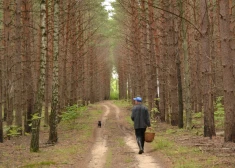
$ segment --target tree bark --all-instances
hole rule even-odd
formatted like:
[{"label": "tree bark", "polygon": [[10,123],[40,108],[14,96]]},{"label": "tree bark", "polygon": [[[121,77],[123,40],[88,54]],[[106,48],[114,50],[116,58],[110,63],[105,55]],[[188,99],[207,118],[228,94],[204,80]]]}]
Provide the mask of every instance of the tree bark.
[{"label": "tree bark", "polygon": [[3,135],[4,137],[3,132],[3,122],[2,107],[3,105],[2,100],[3,102],[2,95],[2,87],[3,89],[2,81],[3,77],[2,79],[2,71],[3,71],[2,67],[3,59],[1,55],[0,57],[0,143],[3,143]]},{"label": "tree bark", "polygon": [[44,100],[45,84],[45,79],[46,59],[47,42],[46,25],[46,2],[45,0],[41,0],[40,6],[41,20],[41,48],[40,67],[40,74],[38,82],[38,87],[37,94],[33,116],[36,118],[32,119],[32,135],[30,147],[30,151],[33,152],[37,152],[39,149],[39,138],[40,124],[42,108],[42,101]]},{"label": "tree bark", "polygon": [[57,134],[58,115],[58,99],[59,101],[58,94],[58,86],[59,82],[58,77],[58,64],[59,46],[59,0],[54,0],[54,35],[53,46],[54,50],[53,55],[53,76],[52,95],[52,104],[50,118],[50,126],[49,139],[49,143],[56,143],[58,139]]},{"label": "tree bark", "polygon": [[16,82],[15,89],[15,105],[16,121],[16,125],[20,127],[22,126],[22,104],[21,102],[23,85],[22,84],[22,68],[21,63],[22,65],[21,58],[21,33],[22,35],[21,28],[22,28],[21,21],[21,8],[22,0],[17,0],[16,2],[16,6],[15,23],[16,27],[15,28],[15,34],[16,38],[15,45],[15,59],[14,63],[16,64],[15,73]]},{"label": "tree bark", "polygon": [[234,97],[235,80],[233,70],[233,65],[234,53],[235,51],[233,47],[235,42],[234,41],[233,36],[234,38],[234,25],[230,25],[230,23],[234,23],[232,14],[228,12],[231,10],[230,6],[229,1],[224,1],[220,0],[219,2],[220,10],[220,29],[221,47],[221,51],[223,70],[223,76],[224,98],[225,120],[225,130],[224,141],[227,142],[231,141],[235,142],[235,125],[234,121],[235,117],[235,95]]},{"label": "tree bark", "polygon": [[[185,103],[186,119],[186,129],[191,129],[192,125],[192,111],[191,100],[190,83],[190,66],[189,57],[188,44],[187,31],[186,24],[184,19],[181,20],[182,30],[182,36],[183,40],[182,45],[184,56],[184,73],[185,91]],[[183,2],[184,1],[180,0],[180,15],[182,18],[186,16],[183,15],[183,10],[187,10],[183,8]]]},{"label": "tree bark", "polygon": [[23,132],[24,135],[24,131],[28,133],[31,131],[31,125],[30,127],[32,113],[34,104],[33,105],[34,99],[34,90],[35,82],[33,78],[32,74],[34,74],[32,67],[32,62],[31,60],[33,59],[31,55],[31,43],[32,37],[31,39],[30,23],[31,17],[30,13],[31,9],[29,0],[23,0],[22,3],[22,21],[23,25],[22,48],[22,65],[23,81],[22,98],[22,102],[23,116],[22,116],[24,123],[22,123],[24,129]]},{"label": "tree bark", "polygon": [[[169,20],[168,18],[169,26],[167,38],[168,47],[169,69],[169,80],[170,98],[170,102],[169,100],[170,106],[170,116],[171,114],[170,121],[172,126],[177,126],[178,124],[178,103],[177,84],[178,86],[177,79],[176,55],[177,56],[176,50],[177,52],[176,47],[178,47],[178,46],[174,44],[178,42],[174,41],[178,38],[176,38],[177,35],[175,31],[176,31],[176,25],[175,27],[177,20],[171,15],[169,15]],[[173,5],[174,3],[174,1],[169,1],[171,5],[170,6],[170,11],[172,12],[176,12]]]},{"label": "tree bark", "polygon": [[7,124],[8,126],[12,125],[13,119],[13,94],[14,88],[13,84],[12,79],[13,72],[11,66],[12,68],[12,54],[11,50],[12,34],[11,27],[12,23],[11,16],[11,5],[10,7],[11,1],[7,0],[4,0],[4,6],[3,4],[4,10],[4,21],[3,19],[4,25],[4,50],[5,64],[4,71],[5,69],[4,82],[5,101],[4,108],[4,117],[6,118]]},{"label": "tree bark", "polygon": [[45,105],[44,122],[44,126],[48,126],[49,124],[49,109],[51,101],[52,87],[52,75],[53,57],[53,17],[52,12],[53,14],[53,8],[54,4],[53,4],[52,0],[46,0],[46,17],[47,21],[46,28],[48,33],[47,34],[47,49],[48,47],[47,53],[47,57],[46,74],[45,93]]},{"label": "tree bark", "polygon": [[184,124],[183,115],[183,89],[182,85],[181,72],[181,62],[179,58],[179,54],[177,57],[178,57],[177,60],[176,64],[177,66],[177,72],[178,88],[178,126],[179,128],[183,128]]},{"label": "tree bark", "polygon": [[207,0],[201,0],[201,18],[202,22],[201,31],[201,38],[202,58],[202,75],[203,95],[203,99],[204,119],[204,136],[206,137],[210,137],[210,138],[215,135],[215,129],[213,111],[213,94],[212,89],[211,64],[210,43],[209,35],[210,31],[210,24],[209,24]]},{"label": "tree bark", "polygon": [[148,0],[149,18],[149,27],[150,51],[150,57],[151,75],[151,81],[152,82],[148,83],[151,87],[151,94],[149,95],[150,99],[149,101],[148,101],[150,105],[149,110],[153,110],[151,109],[155,107],[155,100],[157,93],[157,58],[156,60],[157,54],[157,47],[155,46],[159,45],[154,42],[157,42],[156,37],[157,39],[156,34],[157,36],[156,31],[157,31],[156,22],[154,14],[153,4],[153,0]]}]

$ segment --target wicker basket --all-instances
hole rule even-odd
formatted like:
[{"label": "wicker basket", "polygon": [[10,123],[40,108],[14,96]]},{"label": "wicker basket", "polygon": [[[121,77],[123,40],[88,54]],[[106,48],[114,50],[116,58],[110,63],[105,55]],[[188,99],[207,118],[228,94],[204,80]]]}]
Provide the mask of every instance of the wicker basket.
[{"label": "wicker basket", "polygon": [[[152,142],[154,140],[155,134],[154,130],[151,128],[149,128],[145,133],[145,142]],[[150,131],[151,132],[148,131],[149,129]]]}]

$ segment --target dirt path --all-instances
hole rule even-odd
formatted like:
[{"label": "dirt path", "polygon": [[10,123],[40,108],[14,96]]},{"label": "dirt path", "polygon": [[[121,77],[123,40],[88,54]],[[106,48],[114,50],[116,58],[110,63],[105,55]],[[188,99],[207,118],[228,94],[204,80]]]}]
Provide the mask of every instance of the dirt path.
[{"label": "dirt path", "polygon": [[[105,155],[107,150],[107,136],[103,136],[104,134],[104,130],[106,129],[97,129],[96,136],[96,141],[92,149],[92,158],[90,162],[88,167],[91,168],[102,168],[104,166],[106,159]],[[105,108],[106,109],[101,121],[102,123],[102,128],[105,128],[105,124],[107,117],[110,112],[109,106],[103,105]]]},{"label": "dirt path", "polygon": [[125,127],[125,115],[121,114],[120,109],[109,101],[102,103],[102,105],[104,108],[105,112],[102,118],[102,128],[97,129],[96,136],[96,140],[91,152],[91,158],[89,162],[88,168],[100,168],[107,167],[118,168],[122,167],[139,168],[160,168],[164,167],[159,164],[153,157],[149,152],[151,151],[149,144],[146,144],[146,149],[144,154],[140,155],[138,153],[138,147],[136,143],[135,138],[132,132]]}]

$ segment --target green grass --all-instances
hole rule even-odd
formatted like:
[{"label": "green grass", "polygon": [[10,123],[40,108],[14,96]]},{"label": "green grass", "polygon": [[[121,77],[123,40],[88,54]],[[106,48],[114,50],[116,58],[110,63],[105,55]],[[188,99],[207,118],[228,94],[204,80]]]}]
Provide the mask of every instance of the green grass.
[{"label": "green grass", "polygon": [[102,113],[103,112],[99,109],[95,109],[97,110],[90,110],[88,114],[87,111],[87,110],[82,111],[77,117],[77,119],[67,120],[62,121],[61,125],[63,125],[63,129],[66,130],[73,130],[82,131],[82,134],[80,136],[80,140],[84,140],[87,139],[92,136],[93,131],[92,128],[89,123],[93,123]]},{"label": "green grass", "polygon": [[172,142],[167,140],[168,139],[161,138],[157,138],[157,140],[155,139],[153,143],[153,145],[154,149],[159,150],[165,150],[172,147],[173,146]]},{"label": "green grass", "polygon": [[55,165],[56,163],[52,161],[41,161],[43,162],[29,164],[21,167],[22,168],[36,168],[40,167],[45,166]]},{"label": "green grass", "polygon": [[111,92],[110,95],[110,99],[113,100],[118,100],[119,98],[119,93],[117,92]]},{"label": "green grass", "polygon": [[179,158],[177,164],[176,163],[175,168],[202,168],[201,165],[197,164],[198,163],[191,162],[191,160],[189,160],[189,161],[184,159],[185,158]]},{"label": "green grass", "polygon": [[132,121],[130,116],[128,116],[125,118],[128,123],[132,126],[134,126],[134,125],[133,121]]},{"label": "green grass", "polygon": [[[152,143],[152,145],[155,150],[159,151],[168,157],[173,162],[174,168],[208,168],[212,165],[210,163],[216,162],[216,157],[214,157],[205,153],[198,148],[196,147],[192,147],[186,146],[183,144],[177,144],[169,139],[167,138],[171,136],[171,140],[173,135],[177,137],[181,135],[181,131],[178,132],[177,129],[174,134],[172,134],[173,132],[170,128],[168,131],[159,133],[158,135]],[[207,161],[210,160],[209,162]]]},{"label": "green grass", "polygon": [[125,163],[130,163],[134,161],[130,158],[130,157],[126,157],[125,159]]},{"label": "green grass", "polygon": [[114,100],[113,103],[118,106],[121,107],[131,107],[131,103],[127,100]]},{"label": "green grass", "polygon": [[27,149],[27,146],[20,144],[21,145],[17,145],[15,146],[15,150],[20,150]]},{"label": "green grass", "polygon": [[105,166],[105,168],[111,168],[112,166],[112,162],[113,156],[112,158],[113,153],[111,149],[108,149],[107,154]]},{"label": "green grass", "polygon": [[167,129],[166,132],[168,134],[173,134],[177,132],[177,130],[173,129]]},{"label": "green grass", "polygon": [[122,146],[121,147],[125,146],[125,142],[123,138],[120,138],[116,139],[116,140],[118,144],[118,146]]}]

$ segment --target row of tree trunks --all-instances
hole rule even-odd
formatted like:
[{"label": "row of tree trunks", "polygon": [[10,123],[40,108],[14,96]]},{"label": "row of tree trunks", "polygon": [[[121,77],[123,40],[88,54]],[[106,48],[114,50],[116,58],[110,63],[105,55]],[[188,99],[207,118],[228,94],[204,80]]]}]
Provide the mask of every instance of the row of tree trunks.
[{"label": "row of tree trunks", "polygon": [[[58,116],[66,106],[75,104],[82,105],[95,102],[109,98],[111,71],[112,69],[109,56],[110,52],[108,48],[110,41],[106,39],[108,33],[101,29],[103,22],[108,20],[108,16],[101,4],[101,0],[80,1],[72,0],[66,1],[44,0],[38,2],[30,0],[12,0],[8,1],[4,0],[2,4],[3,14],[1,29],[1,42],[2,46],[1,55],[1,64],[0,68],[1,76],[1,95],[1,105],[3,108],[4,115],[1,115],[9,128],[13,125],[21,128],[23,133],[32,131],[31,151],[38,151],[39,141],[40,122],[43,121],[44,126],[50,125],[49,143],[55,143],[57,140],[57,125],[59,121]],[[0,132],[3,125],[1,121]]]},{"label": "row of tree trunks", "polygon": [[[153,35],[157,33],[151,28],[155,25],[153,9],[148,9],[148,4],[152,4],[154,1],[141,1],[140,7],[137,0],[133,0],[129,2],[119,0],[123,5],[129,3],[129,9],[131,15],[124,19],[129,19],[130,25],[129,29],[125,33],[126,35],[125,40],[123,40],[124,45],[122,44],[119,46],[127,46],[126,51],[121,53],[126,53],[127,57],[126,61],[122,61],[125,59],[116,59],[118,63],[117,68],[118,74],[120,74],[119,79],[121,79],[119,88],[123,96],[124,93],[126,98],[132,98],[136,96],[141,96],[148,104],[150,112],[155,106],[155,98],[157,94],[157,77],[156,73],[157,71],[156,64],[156,60],[155,56],[157,51],[155,46],[155,42],[157,42],[157,37],[154,38]],[[125,69],[129,69],[129,73],[126,73]],[[122,15],[120,12],[118,15]],[[155,61],[152,60],[155,59]]]},{"label": "row of tree trunks", "polygon": [[[234,34],[233,30],[235,21],[233,17],[234,11],[232,8],[235,3],[231,0],[225,2],[220,0],[216,1],[212,0],[205,0],[197,1],[189,0],[187,4],[181,0],[156,1],[148,0],[135,1],[119,0],[114,5],[116,12],[115,20],[119,24],[122,40],[119,40],[117,46],[123,46],[125,52],[121,52],[127,57],[127,62],[123,61],[123,56],[119,59],[120,52],[116,55],[118,63],[117,69],[121,82],[120,87],[120,91],[129,93],[131,99],[140,94],[148,104],[150,111],[156,106],[160,113],[160,119],[172,125],[178,125],[179,128],[183,128],[185,122],[185,128],[190,129],[193,127],[192,122],[192,115],[196,112],[203,112],[204,120],[204,137],[210,137],[215,136],[214,110],[214,103],[218,97],[224,96],[225,116],[225,141],[233,141],[234,139],[234,103],[234,59],[232,59],[233,53]],[[152,105],[156,94],[158,98],[159,104]],[[186,119],[184,123],[183,111],[185,111]],[[127,89],[125,86],[122,82],[127,83]],[[125,18],[125,21],[121,22],[121,18]],[[145,75],[144,82],[139,77],[143,78]],[[122,68],[126,66],[130,68]]]}]

